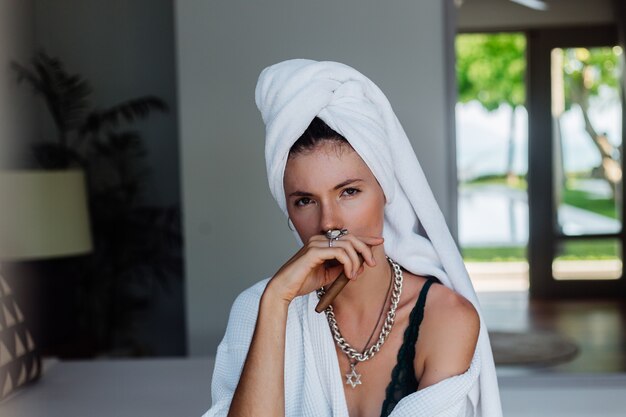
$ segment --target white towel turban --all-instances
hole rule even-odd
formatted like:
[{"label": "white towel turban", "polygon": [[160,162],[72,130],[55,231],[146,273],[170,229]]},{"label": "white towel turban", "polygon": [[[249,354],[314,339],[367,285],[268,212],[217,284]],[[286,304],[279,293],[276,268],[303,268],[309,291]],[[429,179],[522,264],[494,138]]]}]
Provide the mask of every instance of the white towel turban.
[{"label": "white towel turban", "polygon": [[[290,148],[303,133],[316,116],[345,138],[368,166],[382,187],[387,200],[383,233],[385,250],[390,257],[414,274],[435,276],[443,283],[468,299],[480,311],[477,298],[459,252],[447,226],[405,132],[382,91],[369,79],[351,67],[335,62],[295,59],[278,63],[264,69],[259,78],[255,93],[256,102],[266,126],[265,159],[270,190],[286,216],[287,209],[283,186],[283,176]],[[479,339],[482,360],[480,382],[481,408],[483,416],[496,417],[502,414],[493,358],[485,325],[481,315],[481,329]]]}]

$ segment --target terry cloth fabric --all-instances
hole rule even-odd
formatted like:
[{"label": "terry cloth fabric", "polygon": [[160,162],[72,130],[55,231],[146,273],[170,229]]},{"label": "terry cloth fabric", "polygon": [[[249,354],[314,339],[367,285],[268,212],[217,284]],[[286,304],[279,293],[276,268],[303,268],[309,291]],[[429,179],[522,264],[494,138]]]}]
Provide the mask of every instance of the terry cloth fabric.
[{"label": "terry cloth fabric", "polygon": [[[269,184],[272,194],[286,216],[287,211],[283,187],[283,176],[290,148],[306,129],[315,116],[345,137],[371,170],[381,185],[387,200],[383,233],[386,254],[415,275],[436,276],[442,283],[468,299],[480,313],[479,303],[461,257],[405,132],[382,91],[369,79],[351,67],[335,62],[295,59],[278,63],[263,70],[259,78],[255,93],[256,102],[266,126],[265,158]],[[486,327],[481,314],[481,327],[478,344],[481,353],[480,382],[472,395],[479,395],[478,416],[498,417],[502,414],[494,362]]]},{"label": "terry cloth fabric", "polygon": [[[285,417],[349,417],[344,391],[344,376],[340,368],[332,336],[325,315],[316,313],[314,309],[318,300],[316,294],[312,293],[295,298],[289,306],[286,329],[285,372]],[[269,277],[241,293],[233,304],[225,336],[218,347],[211,387],[212,406],[202,417],[226,417],[244,364],[254,331],[261,296],[269,279]],[[469,369],[463,374],[449,378],[405,397],[398,402],[389,417],[461,417],[481,415],[477,387],[483,361],[480,345],[476,350]]]}]

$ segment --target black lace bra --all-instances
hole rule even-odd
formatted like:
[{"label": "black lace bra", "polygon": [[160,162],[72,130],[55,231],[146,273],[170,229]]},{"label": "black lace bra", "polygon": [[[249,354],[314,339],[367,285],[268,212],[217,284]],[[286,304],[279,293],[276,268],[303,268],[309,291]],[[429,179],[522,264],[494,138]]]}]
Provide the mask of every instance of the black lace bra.
[{"label": "black lace bra", "polygon": [[397,357],[397,363],[394,368],[391,375],[391,380],[386,389],[386,397],[383,403],[382,408],[381,417],[387,417],[401,399],[417,390],[419,382],[416,380],[414,367],[415,347],[419,332],[419,328],[424,316],[424,308],[428,291],[430,287],[433,283],[440,283],[435,277],[429,277],[421,290],[416,304],[410,314],[409,320],[409,324],[405,331],[402,345],[399,350]]}]

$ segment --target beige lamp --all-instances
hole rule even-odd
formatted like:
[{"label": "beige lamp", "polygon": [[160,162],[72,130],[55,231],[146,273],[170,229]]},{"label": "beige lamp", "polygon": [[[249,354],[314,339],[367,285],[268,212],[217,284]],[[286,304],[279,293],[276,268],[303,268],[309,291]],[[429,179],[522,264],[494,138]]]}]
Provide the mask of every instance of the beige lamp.
[{"label": "beige lamp", "polygon": [[43,171],[0,171],[0,260],[31,260],[83,254],[92,251],[92,245],[89,222],[84,172],[80,170],[71,170]]},{"label": "beige lamp", "polygon": [[[92,251],[92,244],[84,173],[80,170],[43,171],[0,171],[0,261],[14,261],[35,260],[84,254]],[[0,274],[0,401],[8,396],[16,389],[38,379],[41,373],[41,362],[35,343],[25,323],[25,318],[6,280]]]}]

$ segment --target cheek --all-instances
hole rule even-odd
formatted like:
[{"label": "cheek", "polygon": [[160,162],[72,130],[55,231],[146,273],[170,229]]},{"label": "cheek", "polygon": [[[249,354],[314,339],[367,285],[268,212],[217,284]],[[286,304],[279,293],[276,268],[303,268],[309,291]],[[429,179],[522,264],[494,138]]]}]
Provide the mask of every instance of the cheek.
[{"label": "cheek", "polygon": [[317,226],[318,224],[315,214],[314,210],[306,211],[307,210],[297,212],[290,208],[289,207],[288,213],[292,223],[298,234],[303,242],[307,242],[312,235],[318,234]]},{"label": "cheek", "polygon": [[384,195],[381,190],[381,193],[377,197],[375,207],[372,211],[372,218],[375,219],[373,227],[377,228],[377,235],[382,236],[384,221],[385,199]]},{"label": "cheek", "polygon": [[361,204],[357,207],[353,209],[348,217],[349,224],[354,231],[354,233],[365,236],[382,236],[384,220],[384,199],[374,197],[365,204]]}]

